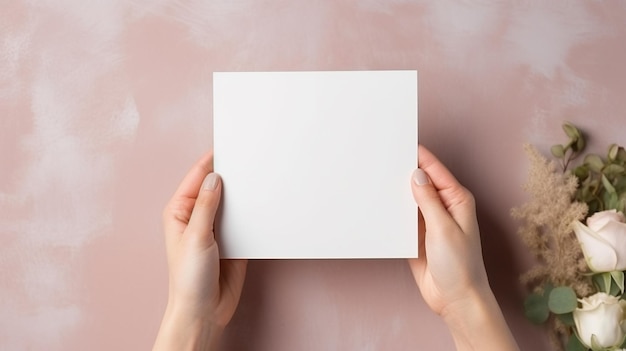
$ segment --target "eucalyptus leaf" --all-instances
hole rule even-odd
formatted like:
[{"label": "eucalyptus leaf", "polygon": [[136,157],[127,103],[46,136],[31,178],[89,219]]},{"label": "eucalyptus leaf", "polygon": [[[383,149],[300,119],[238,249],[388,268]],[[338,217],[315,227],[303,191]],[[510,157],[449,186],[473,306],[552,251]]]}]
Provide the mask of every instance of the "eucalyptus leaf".
[{"label": "eucalyptus leaf", "polygon": [[623,148],[625,147],[620,147],[617,154],[616,159],[617,160],[621,162],[626,162],[626,150]]},{"label": "eucalyptus leaf", "polygon": [[608,155],[607,155],[609,160],[612,161],[616,160],[619,149],[619,145],[615,144],[611,144],[609,148]]},{"label": "eucalyptus leaf", "polygon": [[587,166],[583,165],[576,167],[573,171],[574,175],[579,178],[579,179],[581,182],[585,180],[589,175],[589,170]]},{"label": "eucalyptus leaf", "polygon": [[608,192],[604,194],[604,198],[605,208],[606,210],[611,209],[617,209],[618,205],[618,197],[616,192],[609,193]]},{"label": "eucalyptus leaf", "polygon": [[626,171],[626,168],[620,165],[616,164],[610,164],[603,169],[603,173],[606,175],[617,176]]},{"label": "eucalyptus leaf", "polygon": [[584,158],[584,162],[592,171],[600,173],[604,167],[604,163],[601,158],[597,155],[593,154],[589,154]]},{"label": "eucalyptus leaf", "polygon": [[571,287],[562,286],[554,288],[550,293],[548,300],[548,306],[550,311],[556,314],[561,314],[573,312],[576,308],[578,303],[576,295],[574,291]]},{"label": "eucalyptus leaf", "polygon": [[549,310],[547,300],[544,296],[536,293],[532,293],[525,299],[524,304],[525,314],[528,319],[534,324],[538,325],[544,323],[548,319],[549,315]]},{"label": "eucalyptus leaf", "polygon": [[604,187],[608,193],[616,193],[616,190],[612,184],[604,174],[601,176],[602,183]]},{"label": "eucalyptus leaf", "polygon": [[559,158],[559,159],[564,158],[565,154],[565,150],[563,146],[564,145],[555,145],[551,147],[551,152],[554,157]]},{"label": "eucalyptus leaf", "polygon": [[586,146],[585,139],[581,136],[577,141],[575,145],[576,150],[574,151],[581,152],[582,152]]},{"label": "eucalyptus leaf", "polygon": [[579,130],[572,124],[568,122],[565,122],[562,126],[563,129],[567,136],[571,138],[572,139],[577,139],[581,137],[581,134]]}]

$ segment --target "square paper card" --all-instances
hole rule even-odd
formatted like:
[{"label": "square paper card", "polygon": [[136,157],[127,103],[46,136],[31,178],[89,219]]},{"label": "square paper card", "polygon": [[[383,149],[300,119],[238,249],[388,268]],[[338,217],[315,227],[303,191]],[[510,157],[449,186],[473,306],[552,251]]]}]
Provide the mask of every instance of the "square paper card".
[{"label": "square paper card", "polygon": [[410,188],[410,177],[417,164],[417,71],[336,71],[332,72],[250,72],[214,73],[214,168],[223,178],[223,192],[218,237],[222,258],[398,258],[417,257],[417,210]]}]

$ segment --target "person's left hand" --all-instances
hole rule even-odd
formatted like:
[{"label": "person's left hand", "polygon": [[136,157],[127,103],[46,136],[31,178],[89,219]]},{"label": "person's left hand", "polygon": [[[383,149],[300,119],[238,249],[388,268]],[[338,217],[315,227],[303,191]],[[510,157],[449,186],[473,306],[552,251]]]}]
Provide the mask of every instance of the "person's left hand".
[{"label": "person's left hand", "polygon": [[179,324],[188,327],[201,325],[204,333],[214,334],[221,331],[231,319],[237,306],[241,293],[246,271],[247,260],[220,260],[218,248],[215,238],[213,226],[221,195],[222,185],[219,175],[212,172],[213,154],[209,153],[201,158],[188,173],[167,205],[163,213],[163,221],[169,270],[169,296],[167,308],[159,336],[172,333],[170,326]]}]

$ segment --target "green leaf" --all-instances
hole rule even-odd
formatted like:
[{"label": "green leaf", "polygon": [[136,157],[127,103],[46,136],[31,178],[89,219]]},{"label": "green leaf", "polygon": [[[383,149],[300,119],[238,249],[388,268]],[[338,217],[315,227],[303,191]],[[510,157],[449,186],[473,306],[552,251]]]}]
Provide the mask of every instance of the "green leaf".
[{"label": "green leaf", "polygon": [[589,201],[593,196],[591,191],[589,187],[586,186],[581,189],[582,200],[583,198],[585,202],[589,202]]},{"label": "green leaf", "polygon": [[559,158],[559,159],[564,157],[565,155],[565,150],[563,146],[564,145],[555,145],[551,147],[551,152],[554,157]]},{"label": "green leaf", "polygon": [[607,192],[611,194],[615,194],[616,192],[616,190],[612,184],[604,174],[601,176],[602,183]]},{"label": "green leaf", "polygon": [[602,277],[604,290],[602,290],[608,294],[610,294],[612,279],[610,273],[606,272],[604,273],[602,273]]},{"label": "green leaf", "polygon": [[603,287],[602,289],[603,285],[604,287],[603,280],[601,272],[600,274],[593,274],[591,278],[594,285],[597,289],[600,292],[604,292]]},{"label": "green leaf", "polygon": [[581,134],[581,137],[577,139],[575,146],[572,147],[573,150],[577,152],[582,152],[584,149],[586,145],[584,137]]},{"label": "green leaf", "polygon": [[626,162],[626,150],[622,147],[620,147],[617,154],[616,159],[617,160],[621,162]]},{"label": "green leaf", "polygon": [[606,175],[614,176],[618,176],[626,171],[626,168],[617,164],[610,164],[603,169],[603,173]]},{"label": "green leaf", "polygon": [[591,337],[591,347],[593,351],[600,351],[605,350],[604,346],[603,348],[598,339],[596,335],[597,334],[592,334]]},{"label": "green leaf", "polygon": [[600,179],[594,179],[589,182],[589,187],[592,191],[596,192],[595,191],[601,188],[602,184]]},{"label": "green leaf", "polygon": [[566,351],[586,351],[588,350],[586,346],[584,346],[577,336],[575,334],[571,334],[569,338],[566,347]]},{"label": "green leaf", "polygon": [[608,155],[607,155],[609,160],[612,161],[616,160],[619,148],[620,147],[616,144],[611,144],[609,148]]},{"label": "green leaf", "polygon": [[547,300],[544,296],[536,293],[532,293],[526,298],[524,302],[525,314],[528,319],[534,324],[538,325],[544,323],[548,319],[549,315],[549,310]]},{"label": "green leaf", "polygon": [[610,273],[598,273],[600,274],[595,274],[591,277],[594,283],[600,292],[604,292],[610,295],[612,278]]},{"label": "green leaf", "polygon": [[608,192],[604,194],[604,198],[605,208],[606,210],[613,209],[617,209],[618,205],[618,198],[617,193],[613,192],[614,193],[608,193]]},{"label": "green leaf", "polygon": [[550,311],[556,314],[562,314],[572,312],[576,309],[578,301],[576,295],[574,291],[571,287],[562,286],[553,289],[549,295],[548,302],[548,306]]},{"label": "green leaf", "polygon": [[579,178],[579,179],[581,182],[588,178],[589,172],[588,166],[582,165],[578,167],[576,167],[573,171],[574,175]]},{"label": "green leaf", "polygon": [[624,272],[622,271],[614,271],[610,272],[612,279],[616,284],[619,289],[619,294],[614,294],[614,296],[618,296],[624,293]]},{"label": "green leaf", "polygon": [[611,288],[609,294],[609,295],[616,296],[621,296],[621,293],[620,288],[617,284],[613,283],[611,284]]},{"label": "green leaf", "polygon": [[587,154],[584,159],[584,163],[593,171],[600,173],[604,167],[604,163],[602,159],[597,155],[593,154]]},{"label": "green leaf", "polygon": [[572,139],[577,139],[581,137],[581,134],[579,130],[572,124],[568,122],[565,122],[562,126],[563,129],[567,136],[571,138]]}]

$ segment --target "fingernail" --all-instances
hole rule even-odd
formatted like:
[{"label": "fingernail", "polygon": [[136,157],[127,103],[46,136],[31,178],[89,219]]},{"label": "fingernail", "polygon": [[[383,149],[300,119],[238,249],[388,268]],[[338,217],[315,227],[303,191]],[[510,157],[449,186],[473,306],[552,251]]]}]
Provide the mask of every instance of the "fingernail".
[{"label": "fingernail", "polygon": [[424,185],[429,183],[429,179],[426,173],[422,170],[418,168],[413,172],[412,178],[415,184],[420,185]]},{"label": "fingernail", "polygon": [[205,190],[210,190],[212,191],[216,189],[219,181],[219,175],[215,173],[209,173],[205,178],[202,185],[202,189]]}]

